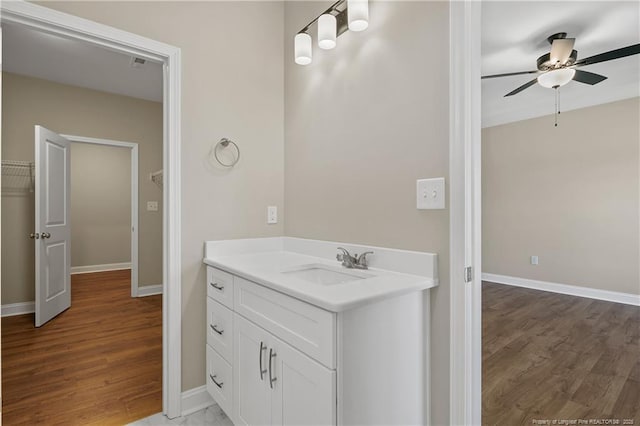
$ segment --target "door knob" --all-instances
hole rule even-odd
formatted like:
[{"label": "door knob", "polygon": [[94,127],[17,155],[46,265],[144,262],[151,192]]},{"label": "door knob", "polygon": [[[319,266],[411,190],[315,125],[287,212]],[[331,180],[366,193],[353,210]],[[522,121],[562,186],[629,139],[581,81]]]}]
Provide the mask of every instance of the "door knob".
[{"label": "door knob", "polygon": [[41,233],[41,238],[46,239],[51,237],[51,234],[46,232],[42,232],[44,233]]},{"label": "door knob", "polygon": [[37,233],[30,233],[29,236],[30,239],[39,239],[40,237],[41,236]]}]

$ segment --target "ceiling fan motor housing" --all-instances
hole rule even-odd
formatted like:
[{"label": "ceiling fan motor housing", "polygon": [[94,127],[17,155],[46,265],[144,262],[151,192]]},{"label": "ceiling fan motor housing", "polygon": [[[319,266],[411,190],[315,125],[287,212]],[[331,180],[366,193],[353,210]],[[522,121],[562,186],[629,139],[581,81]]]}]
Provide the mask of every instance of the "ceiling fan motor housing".
[{"label": "ceiling fan motor housing", "polygon": [[550,60],[550,52],[545,54],[541,56],[537,59],[537,66],[538,70],[543,71],[547,71],[563,67],[567,67],[572,65],[576,62],[578,53],[576,50],[572,50],[571,54],[567,60],[564,64],[556,64]]},{"label": "ceiling fan motor housing", "polygon": [[547,42],[548,40],[549,44],[553,44],[553,41],[557,39],[564,39],[567,37],[567,33],[565,32],[561,32],[550,35],[547,39]]}]

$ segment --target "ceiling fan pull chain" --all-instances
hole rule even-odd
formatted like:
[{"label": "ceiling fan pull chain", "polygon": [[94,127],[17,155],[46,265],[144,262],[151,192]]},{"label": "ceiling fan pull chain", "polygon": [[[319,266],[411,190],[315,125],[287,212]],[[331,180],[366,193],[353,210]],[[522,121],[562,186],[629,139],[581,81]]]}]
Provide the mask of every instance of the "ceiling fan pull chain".
[{"label": "ceiling fan pull chain", "polygon": [[555,127],[559,126],[558,125],[559,105],[559,96],[558,87],[555,87]]},{"label": "ceiling fan pull chain", "polygon": [[558,115],[562,114],[561,113],[561,101],[560,92],[559,94],[560,89],[559,88],[557,89],[558,95]]}]

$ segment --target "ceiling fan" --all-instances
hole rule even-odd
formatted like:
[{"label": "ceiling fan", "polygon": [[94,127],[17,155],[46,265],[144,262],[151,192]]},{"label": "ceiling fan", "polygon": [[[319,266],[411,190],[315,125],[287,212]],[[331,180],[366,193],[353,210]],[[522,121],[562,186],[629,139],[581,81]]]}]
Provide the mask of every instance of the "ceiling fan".
[{"label": "ceiling fan", "polygon": [[482,76],[483,79],[529,74],[539,74],[536,78],[522,85],[505,95],[505,97],[512,96],[532,86],[537,83],[544,87],[556,89],[566,84],[572,80],[591,85],[599,83],[608,77],[585,71],[576,68],[597,63],[613,60],[640,53],[640,44],[636,44],[602,53],[593,56],[578,60],[578,52],[574,50],[575,38],[567,38],[567,33],[562,32],[551,35],[547,39],[551,46],[551,51],[537,58],[537,70],[508,73]]}]

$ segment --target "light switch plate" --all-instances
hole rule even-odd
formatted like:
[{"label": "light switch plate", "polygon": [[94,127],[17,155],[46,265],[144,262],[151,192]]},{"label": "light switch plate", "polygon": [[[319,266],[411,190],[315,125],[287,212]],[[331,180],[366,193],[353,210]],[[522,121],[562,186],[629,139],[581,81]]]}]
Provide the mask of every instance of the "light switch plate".
[{"label": "light switch plate", "polygon": [[158,202],[156,201],[148,201],[147,204],[147,211],[158,211]]},{"label": "light switch plate", "polygon": [[277,211],[277,206],[268,206],[267,213],[267,223],[270,224],[275,224],[278,222]]},{"label": "light switch plate", "polygon": [[445,178],[433,178],[431,179],[420,179],[416,181],[417,197],[417,209],[445,209]]}]

